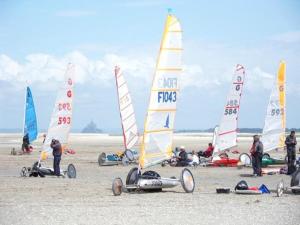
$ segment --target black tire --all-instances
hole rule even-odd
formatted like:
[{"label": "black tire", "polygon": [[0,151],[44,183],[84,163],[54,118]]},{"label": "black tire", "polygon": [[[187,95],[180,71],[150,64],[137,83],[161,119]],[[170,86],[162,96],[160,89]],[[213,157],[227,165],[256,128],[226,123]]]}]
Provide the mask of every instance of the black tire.
[{"label": "black tire", "polygon": [[[300,169],[299,169],[292,174],[291,183],[291,187],[298,186],[300,186]],[[295,194],[299,194],[300,192],[299,190],[296,190],[292,189],[292,192]]]},{"label": "black tire", "polygon": [[133,151],[129,149],[126,149],[124,153],[124,156],[128,157],[127,158],[130,162],[135,160]]},{"label": "black tire", "polygon": [[246,153],[242,153],[241,155],[240,153],[239,160],[241,162],[245,164],[243,165],[251,165],[252,161],[250,155]]},{"label": "black tire", "polygon": [[[126,185],[133,185],[137,183],[139,177],[138,170],[138,169],[139,168],[135,167],[131,169],[128,174],[126,178]],[[137,189],[127,189],[129,193],[130,192],[134,191]]]},{"label": "black tire", "polygon": [[165,167],[167,163],[167,161],[163,161],[161,164],[162,167]]},{"label": "black tire", "polygon": [[112,191],[114,196],[118,196],[122,194],[123,188],[123,183],[121,178],[116,178],[113,180],[112,187]]},{"label": "black tire", "polygon": [[67,174],[68,178],[73,179],[77,178],[76,177],[76,169],[74,165],[73,164],[69,164],[67,168]]},{"label": "black tire", "polygon": [[99,166],[102,166],[106,161],[106,153],[102,152],[98,157],[98,162]]},{"label": "black tire", "polygon": [[181,184],[186,193],[193,193],[195,187],[195,183],[193,175],[189,169],[185,168],[184,168],[181,173],[181,178],[180,176]]},{"label": "black tire", "polygon": [[269,154],[268,153],[264,153],[262,158],[266,159],[270,159],[271,158]]}]

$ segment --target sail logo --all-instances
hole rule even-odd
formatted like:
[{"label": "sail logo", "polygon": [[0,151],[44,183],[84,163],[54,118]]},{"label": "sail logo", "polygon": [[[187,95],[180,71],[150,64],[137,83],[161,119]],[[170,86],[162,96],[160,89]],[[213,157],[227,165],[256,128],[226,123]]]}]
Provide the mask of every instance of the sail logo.
[{"label": "sail logo", "polygon": [[157,86],[160,88],[177,88],[177,78],[162,78],[158,80],[158,82]]},{"label": "sail logo", "polygon": [[165,128],[169,128],[169,122],[170,124],[169,119],[169,113],[166,119],[166,121],[164,127]]},{"label": "sail logo", "polygon": [[72,96],[72,91],[70,90],[68,92],[67,90],[67,95],[70,99]]},{"label": "sail logo", "polygon": [[158,92],[158,103],[169,103],[176,102],[177,98],[177,93],[174,91],[162,91]]}]

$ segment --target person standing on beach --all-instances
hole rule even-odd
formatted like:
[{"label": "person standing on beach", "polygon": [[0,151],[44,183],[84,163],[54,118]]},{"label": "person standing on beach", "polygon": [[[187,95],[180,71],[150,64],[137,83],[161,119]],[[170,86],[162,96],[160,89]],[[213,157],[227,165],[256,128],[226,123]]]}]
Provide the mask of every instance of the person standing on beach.
[{"label": "person standing on beach", "polygon": [[59,176],[60,176],[60,164],[62,152],[62,148],[60,142],[58,140],[52,139],[51,144],[52,145],[50,145],[53,150],[52,155],[53,153],[54,158],[53,167],[54,171],[54,175]]},{"label": "person standing on beach", "polygon": [[289,175],[295,172],[296,168],[295,166],[296,154],[296,147],[297,143],[296,138],[295,131],[291,131],[290,135],[286,137],[285,144],[286,144],[288,160],[287,165],[288,163],[288,170],[287,174]]},{"label": "person standing on beach", "polygon": [[252,163],[253,171],[254,176],[262,176],[261,166],[262,164],[263,149],[263,145],[261,141],[260,140],[258,135],[254,135],[253,138],[253,144],[250,151],[252,159]]}]

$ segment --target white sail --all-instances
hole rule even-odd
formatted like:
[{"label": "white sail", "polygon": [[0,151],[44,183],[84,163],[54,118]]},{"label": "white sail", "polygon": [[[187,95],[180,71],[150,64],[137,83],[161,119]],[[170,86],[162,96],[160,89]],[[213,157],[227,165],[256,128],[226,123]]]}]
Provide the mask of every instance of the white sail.
[{"label": "white sail", "polygon": [[117,90],[119,106],[121,121],[123,133],[124,143],[125,148],[127,149],[131,149],[138,141],[138,130],[133,106],[131,97],[129,92],[128,87],[121,70],[120,68],[116,66],[115,69],[115,75]]},{"label": "white sail", "polygon": [[216,126],[214,129],[213,136],[212,145],[215,146],[216,146],[217,142],[217,138],[218,134],[219,126]]},{"label": "white sail", "polygon": [[265,152],[284,147],[285,133],[286,126],[285,121],[286,121],[285,100],[285,63],[281,61],[279,68],[277,78],[273,88],[271,92],[269,103],[267,108],[267,112],[261,140],[264,146],[264,150]]},{"label": "white sail", "polygon": [[219,125],[218,134],[216,140],[216,144],[214,150],[214,155],[217,155],[218,152],[231,148],[237,145],[237,139],[238,119],[240,104],[244,82],[245,76],[245,68],[241,65],[237,65],[235,72],[233,76],[231,88],[228,95],[227,100],[223,114]]},{"label": "white sail", "polygon": [[73,92],[74,81],[73,79],[75,67],[70,63],[65,74],[65,78],[63,86],[59,89],[58,93],[52,114],[48,130],[41,155],[41,159],[45,159],[51,154],[52,150],[50,146],[52,139],[59,140],[62,145],[63,149],[65,148],[68,142],[69,133],[71,128],[72,122],[72,115],[73,105],[72,105],[74,93]]},{"label": "white sail", "polygon": [[178,99],[179,87],[178,79],[182,71],[182,64],[181,60],[182,54],[182,32],[180,24],[176,17],[172,15],[168,15],[165,26],[163,35],[155,73],[153,80],[149,105],[145,122],[143,140],[141,147],[140,166],[143,168],[151,166],[171,157],[172,153],[172,142],[176,109],[176,103]]}]

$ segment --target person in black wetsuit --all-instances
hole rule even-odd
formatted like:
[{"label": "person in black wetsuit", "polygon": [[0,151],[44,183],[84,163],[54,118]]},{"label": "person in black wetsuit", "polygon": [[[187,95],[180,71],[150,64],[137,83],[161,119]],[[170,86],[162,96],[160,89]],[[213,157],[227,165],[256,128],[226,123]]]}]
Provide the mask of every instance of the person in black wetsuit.
[{"label": "person in black wetsuit", "polygon": [[290,135],[286,137],[285,144],[286,144],[288,160],[287,165],[288,163],[288,170],[287,174],[289,174],[289,175],[294,173],[296,169],[295,165],[296,155],[296,148],[297,142],[295,134],[295,131],[291,131]]},{"label": "person in black wetsuit", "polygon": [[254,176],[262,176],[262,172],[261,168],[262,164],[263,148],[263,145],[258,135],[254,135],[253,138],[253,144],[250,151],[252,158],[252,162],[253,172]]},{"label": "person in black wetsuit", "polygon": [[50,145],[53,150],[52,155],[53,153],[54,158],[53,167],[54,171],[54,175],[59,176],[60,176],[60,164],[62,152],[62,148],[60,142],[58,140],[52,139],[51,145]]},{"label": "person in black wetsuit", "polygon": [[180,147],[180,152],[178,157],[177,158],[177,162],[176,166],[179,167],[183,167],[188,165],[190,161],[188,160],[188,156],[186,152],[184,147]]},{"label": "person in black wetsuit", "polygon": [[23,136],[22,151],[25,152],[30,152],[30,145],[28,133],[27,133]]}]

